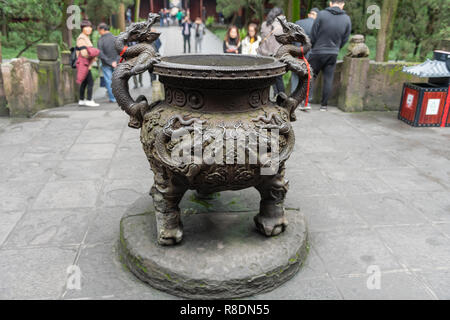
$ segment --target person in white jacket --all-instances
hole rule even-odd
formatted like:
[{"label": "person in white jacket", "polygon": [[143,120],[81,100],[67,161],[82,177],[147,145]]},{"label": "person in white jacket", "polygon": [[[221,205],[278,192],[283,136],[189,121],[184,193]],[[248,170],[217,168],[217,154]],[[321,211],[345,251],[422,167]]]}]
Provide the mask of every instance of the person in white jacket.
[{"label": "person in white jacket", "polygon": [[257,34],[258,28],[256,24],[252,23],[250,25],[249,23],[247,35],[243,41],[242,42],[242,54],[254,55],[258,55],[257,50],[261,42],[261,37]]}]

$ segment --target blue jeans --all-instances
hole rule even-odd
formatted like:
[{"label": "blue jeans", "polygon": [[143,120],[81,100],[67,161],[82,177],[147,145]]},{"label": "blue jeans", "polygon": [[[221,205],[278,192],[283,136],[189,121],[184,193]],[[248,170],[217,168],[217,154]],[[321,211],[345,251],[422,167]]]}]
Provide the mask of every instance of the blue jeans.
[{"label": "blue jeans", "polygon": [[102,65],[102,70],[105,82],[108,95],[111,102],[115,102],[116,100],[112,92],[111,85],[112,79],[112,74],[114,69],[110,66],[104,65]]}]

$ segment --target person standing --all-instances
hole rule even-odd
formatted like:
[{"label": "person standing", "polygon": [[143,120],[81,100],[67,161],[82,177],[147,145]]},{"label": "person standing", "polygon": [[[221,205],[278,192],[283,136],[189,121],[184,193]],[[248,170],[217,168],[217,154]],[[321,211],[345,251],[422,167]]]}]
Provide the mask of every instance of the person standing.
[{"label": "person standing", "polygon": [[132,12],[131,8],[128,8],[126,14],[127,23],[130,24],[132,23]]},{"label": "person standing", "polygon": [[352,27],[350,18],[343,9],[345,5],[345,0],[332,0],[329,7],[324,10],[320,11],[312,27],[311,35],[312,51],[309,61],[314,73],[315,78],[318,76],[319,72],[323,72],[323,87],[320,111],[327,111],[328,101],[331,94],[332,86],[338,53],[348,40],[351,32]]},{"label": "person standing", "polygon": [[[308,14],[308,18],[302,19],[295,22],[295,24],[296,24],[303,28],[303,29],[308,37],[311,38],[311,35],[312,27],[319,11],[319,9],[317,8],[313,8]],[[294,92],[298,85],[299,81],[299,80],[298,76],[294,73],[292,73],[291,82],[291,93]],[[300,105],[299,109],[303,111],[310,110],[311,108],[309,105],[305,107]],[[310,83],[309,100],[312,100],[312,83]],[[311,52],[310,50],[306,55],[305,57],[308,61],[309,60]]]},{"label": "person standing", "polygon": [[[84,106],[95,107],[100,106],[92,98],[93,92],[94,80],[91,71],[92,66],[100,52],[98,49],[94,48],[89,36],[92,34],[92,26],[91,22],[87,20],[83,20],[80,25],[81,29],[81,33],[76,40],[76,47],[77,60],[76,64],[77,74],[77,78],[76,82],[80,85],[80,96],[79,105]],[[85,93],[87,93],[87,100],[85,100]]]},{"label": "person standing", "polygon": [[257,50],[261,42],[261,37],[257,34],[258,30],[257,29],[257,25],[253,23],[250,23],[248,27],[247,35],[242,42],[242,53],[244,54],[253,55],[257,55]]},{"label": "person standing", "polygon": [[178,25],[181,26],[182,24],[183,14],[182,10],[179,10],[177,13],[176,18],[178,22]]},{"label": "person standing", "polygon": [[191,42],[190,40],[191,36],[191,32],[192,24],[190,20],[189,16],[186,16],[182,24],[182,33],[184,41],[184,53],[186,53],[186,46],[188,46],[188,52],[191,53]]},{"label": "person standing", "polygon": [[242,53],[242,48],[240,38],[239,31],[237,27],[233,25],[234,26],[230,26],[225,37],[223,44],[223,52],[226,53],[238,54]]},{"label": "person standing", "polygon": [[112,74],[114,70],[117,66],[119,60],[119,56],[115,47],[115,43],[116,37],[108,30],[110,30],[109,26],[105,23],[100,23],[98,27],[98,31],[101,36],[98,42],[98,48],[100,52],[99,58],[100,57],[102,64],[102,70],[109,99],[110,102],[115,103],[116,101],[111,88]]},{"label": "person standing", "polygon": [[203,23],[201,18],[199,17],[197,17],[194,24],[195,34],[195,53],[201,53],[202,49],[202,44],[203,38],[205,34],[205,26]]},{"label": "person standing", "polygon": [[[276,19],[279,17],[284,20],[286,19],[281,8],[277,7],[273,7],[268,14],[266,19],[263,23],[261,27],[261,36],[262,40],[258,49],[257,53],[264,56],[274,56],[282,45],[276,40],[275,36],[283,34],[283,29],[280,22]],[[285,92],[284,82],[282,76],[278,76],[274,85],[273,88],[275,95],[282,92]]]},{"label": "person standing", "polygon": [[165,13],[163,8],[161,8],[159,12],[160,18],[160,27],[164,27],[165,25]]}]

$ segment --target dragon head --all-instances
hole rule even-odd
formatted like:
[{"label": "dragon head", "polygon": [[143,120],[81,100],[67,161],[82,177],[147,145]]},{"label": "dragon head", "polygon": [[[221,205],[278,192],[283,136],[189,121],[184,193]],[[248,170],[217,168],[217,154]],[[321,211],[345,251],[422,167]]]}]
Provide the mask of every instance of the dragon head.
[{"label": "dragon head", "polygon": [[126,31],[129,35],[128,41],[133,42],[144,42],[151,43],[159,37],[161,33],[155,31],[152,27],[160,18],[159,14],[150,13],[148,17],[147,21],[133,23],[128,27]]},{"label": "dragon head", "polygon": [[305,45],[310,42],[310,41],[302,27],[294,23],[289,22],[285,21],[279,17],[277,18],[281,25],[283,29],[283,34],[275,35],[276,40],[281,44],[285,45],[289,44],[298,43]]}]

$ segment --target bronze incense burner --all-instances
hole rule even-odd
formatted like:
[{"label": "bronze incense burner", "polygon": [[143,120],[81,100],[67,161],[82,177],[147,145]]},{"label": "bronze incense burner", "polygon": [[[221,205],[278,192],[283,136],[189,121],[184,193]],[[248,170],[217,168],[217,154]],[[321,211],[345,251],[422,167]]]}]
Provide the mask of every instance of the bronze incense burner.
[{"label": "bronze incense burner", "polygon": [[[291,121],[295,121],[295,109],[305,99],[308,71],[306,62],[300,59],[310,48],[309,40],[301,28],[294,24],[282,21],[284,33],[276,37],[282,45],[274,57],[221,54],[213,55],[186,55],[159,57],[151,44],[160,34],[151,30],[151,26],[158,19],[158,15],[150,14],[148,21],[133,24],[117,38],[117,49],[124,59],[115,71],[113,77],[113,91],[119,105],[130,117],[129,127],[141,128],[141,141],[154,175],[154,184],[151,191],[156,212],[158,242],[162,245],[172,245],[182,241],[183,231],[178,204],[188,189],[196,190],[201,197],[215,192],[255,187],[261,195],[260,210],[254,219],[257,229],[266,236],[279,235],[287,226],[283,204],[289,184],[285,178],[285,163],[293,151],[295,139]],[[157,74],[165,89],[165,100],[149,104],[142,95],[135,100],[129,95],[128,78],[148,70]],[[294,72],[300,77],[299,85],[291,96],[279,94],[275,102],[269,99],[270,88],[277,78],[288,71]],[[184,161],[178,161],[182,150],[190,154]],[[125,44],[136,40],[137,45],[124,49]],[[268,167],[277,169],[270,174],[262,173]],[[260,147],[262,142],[269,146],[263,152]],[[302,43],[303,49],[294,45],[294,41]],[[253,147],[257,140],[258,150]]]}]

